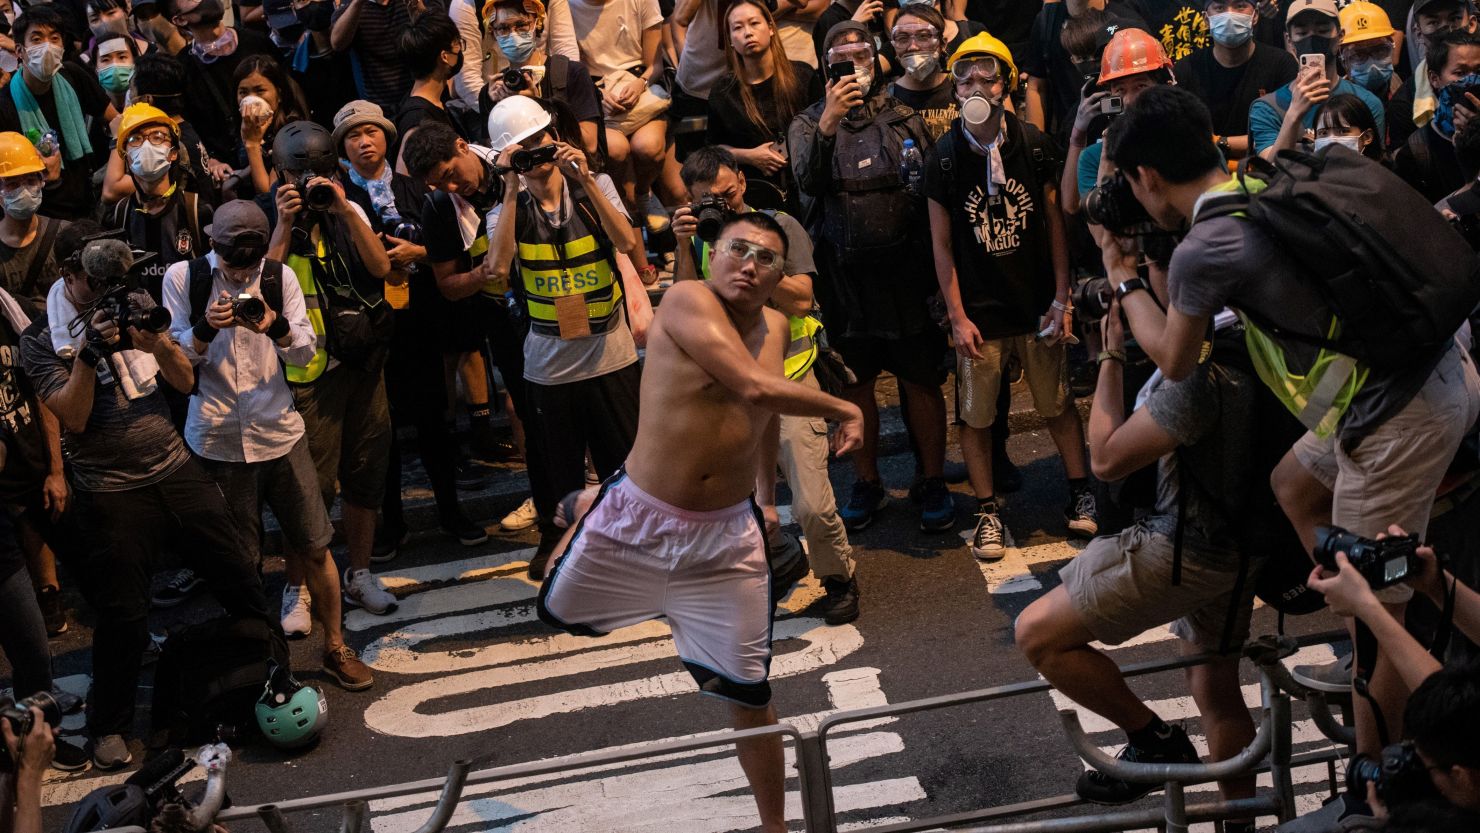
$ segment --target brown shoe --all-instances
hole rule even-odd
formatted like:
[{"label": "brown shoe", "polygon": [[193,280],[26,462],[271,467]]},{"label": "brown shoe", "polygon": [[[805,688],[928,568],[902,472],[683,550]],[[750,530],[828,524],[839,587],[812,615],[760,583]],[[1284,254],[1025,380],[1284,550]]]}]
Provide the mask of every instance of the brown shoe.
[{"label": "brown shoe", "polygon": [[347,645],[341,645],[324,655],[323,670],[344,690],[353,692],[366,690],[374,684],[373,672],[358,657],[355,651]]}]

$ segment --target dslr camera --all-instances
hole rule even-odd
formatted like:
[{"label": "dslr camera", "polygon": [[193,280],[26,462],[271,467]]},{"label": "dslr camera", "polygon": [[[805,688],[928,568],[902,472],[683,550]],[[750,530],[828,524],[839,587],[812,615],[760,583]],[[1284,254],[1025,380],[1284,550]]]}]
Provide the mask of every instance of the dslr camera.
[{"label": "dslr camera", "polygon": [[1346,777],[1348,788],[1354,796],[1365,797],[1368,783],[1375,785],[1377,796],[1382,803],[1389,807],[1412,803],[1420,800],[1441,798],[1433,783],[1426,767],[1411,740],[1385,746],[1377,758],[1367,755],[1359,755],[1354,758],[1347,771]]},{"label": "dslr camera", "polygon": [[245,293],[241,293],[231,299],[230,304],[235,319],[254,326],[258,325],[264,319],[266,312],[266,306],[263,300],[255,296]]},{"label": "dslr camera", "polygon": [[707,243],[713,243],[717,240],[720,230],[724,223],[734,213],[726,202],[718,195],[709,193],[691,206],[697,222],[697,236]]},{"label": "dslr camera", "polygon": [[88,240],[79,259],[90,286],[100,293],[100,297],[80,313],[82,320],[90,320],[94,312],[100,311],[119,328],[122,338],[114,348],[128,349],[127,329],[131,327],[156,334],[166,332],[171,322],[170,313],[156,303],[146,290],[139,288],[138,275],[139,267],[148,262],[154,255],[141,253],[137,257],[126,242],[105,235]]},{"label": "dslr camera", "polygon": [[1121,171],[1117,171],[1101,181],[1083,197],[1083,205],[1086,221],[1101,226],[1116,236],[1129,237],[1156,232],[1161,230],[1132,192],[1129,182]]},{"label": "dslr camera", "polygon": [[313,211],[322,212],[330,210],[335,202],[334,188],[326,183],[319,183],[310,187],[309,181],[320,175],[309,171],[298,173],[290,183],[301,195],[306,208]]},{"label": "dslr camera", "polygon": [[[0,718],[8,722],[13,733],[18,737],[23,738],[31,732],[34,727],[35,717],[30,708],[35,707],[41,711],[44,721],[55,730],[60,726],[62,717],[59,705],[48,692],[39,692],[18,702],[10,698],[0,698]],[[10,760],[7,750],[0,743],[0,772],[9,772],[14,770],[14,762]]]},{"label": "dslr camera", "polygon": [[1076,286],[1072,293],[1072,307],[1078,318],[1085,323],[1097,322],[1107,315],[1115,293],[1106,277],[1094,277]]},{"label": "dslr camera", "polygon": [[1417,535],[1391,536],[1379,540],[1364,538],[1339,527],[1322,525],[1316,528],[1314,556],[1318,563],[1330,570],[1337,570],[1336,552],[1345,552],[1351,565],[1358,571],[1373,589],[1381,589],[1403,581],[1420,566],[1415,552],[1419,542]]},{"label": "dslr camera", "polygon": [[501,79],[505,88],[511,92],[518,92],[524,90],[529,84],[524,72],[517,68],[511,67],[506,67],[501,74]]}]

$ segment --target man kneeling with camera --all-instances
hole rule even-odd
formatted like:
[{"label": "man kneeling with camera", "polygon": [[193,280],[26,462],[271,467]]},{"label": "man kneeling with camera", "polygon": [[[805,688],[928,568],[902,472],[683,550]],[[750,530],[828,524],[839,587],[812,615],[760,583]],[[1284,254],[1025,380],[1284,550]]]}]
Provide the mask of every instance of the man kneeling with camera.
[{"label": "man kneeling with camera", "polygon": [[97,615],[92,656],[93,685],[88,704],[88,731],[94,743],[94,763],[104,771],[128,765],[132,758],[125,738],[132,730],[140,667],[147,642],[150,580],[159,546],[166,540],[183,540],[192,564],[230,616],[259,618],[275,628],[254,563],[242,551],[224,496],[193,458],[174,428],[160,386],[166,384],[185,394],[194,387],[190,362],[167,332],[170,317],[137,285],[131,249],[120,240],[86,240],[89,234],[102,235],[96,223],[78,222],[59,235],[56,247],[64,278],[54,284],[47,300],[47,318],[38,319],[22,334],[20,350],[25,371],[44,403],[58,418],[80,527],[94,531],[71,571]]},{"label": "man kneeling with camera", "polygon": [[[1088,428],[1091,465],[1096,477],[1114,481],[1152,463],[1159,465],[1155,510],[1118,534],[1097,537],[1059,573],[1063,583],[1029,606],[1016,621],[1016,643],[1042,675],[1071,699],[1114,722],[1129,738],[1119,757],[1137,762],[1194,763],[1199,758],[1182,727],[1167,725],[1130,690],[1113,662],[1089,643],[1118,644],[1168,621],[1186,653],[1225,652],[1242,644],[1248,634],[1253,601],[1247,561],[1262,554],[1249,545],[1234,519],[1247,517],[1234,496],[1261,492],[1274,505],[1255,453],[1260,383],[1237,356],[1243,338],[1234,325],[1214,334],[1221,348],[1182,381],[1153,377],[1127,418],[1123,390],[1125,336],[1118,299],[1113,301],[1102,323],[1104,349],[1098,356],[1100,372]],[[1230,758],[1254,738],[1254,725],[1240,693],[1237,652],[1187,670],[1188,682],[1202,718],[1213,760]],[[1130,783],[1090,770],[1076,784],[1077,795],[1096,804],[1119,804],[1136,800],[1160,785]],[[1247,777],[1219,782],[1224,798],[1253,796],[1254,779]],[[1253,830],[1252,822],[1225,825],[1225,830]],[[1157,278],[1152,289],[1165,300],[1165,284]]]}]

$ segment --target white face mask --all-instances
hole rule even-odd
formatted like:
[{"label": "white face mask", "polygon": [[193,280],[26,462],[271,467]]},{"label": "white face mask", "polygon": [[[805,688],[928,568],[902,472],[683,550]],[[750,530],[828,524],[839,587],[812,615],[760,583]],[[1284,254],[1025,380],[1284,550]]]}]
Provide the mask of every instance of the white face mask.
[{"label": "white face mask", "polygon": [[960,107],[960,114],[965,123],[975,126],[979,126],[985,123],[992,116],[993,108],[991,100],[979,95],[972,95],[963,102]]},{"label": "white face mask", "polygon": [[1314,149],[1318,153],[1327,147],[1333,144],[1343,146],[1355,152],[1362,153],[1360,137],[1337,136],[1335,137],[1329,137],[1317,138],[1314,143]]},{"label": "white face mask", "polygon": [[868,71],[859,71],[855,73],[855,78],[866,97],[872,86],[873,78],[873,72],[871,67]]},{"label": "white face mask", "polygon": [[905,73],[912,79],[918,81],[926,79],[935,73],[938,68],[938,55],[931,53],[913,53],[902,56],[901,60]]},{"label": "white face mask", "polygon": [[62,48],[50,43],[31,45],[26,52],[26,68],[35,77],[42,80],[50,80],[57,72],[62,64],[63,54]]},{"label": "white face mask", "polygon": [[142,146],[128,150],[130,171],[142,180],[151,183],[157,182],[165,176],[171,165],[169,157],[172,148],[165,146],[157,146],[146,141]]}]

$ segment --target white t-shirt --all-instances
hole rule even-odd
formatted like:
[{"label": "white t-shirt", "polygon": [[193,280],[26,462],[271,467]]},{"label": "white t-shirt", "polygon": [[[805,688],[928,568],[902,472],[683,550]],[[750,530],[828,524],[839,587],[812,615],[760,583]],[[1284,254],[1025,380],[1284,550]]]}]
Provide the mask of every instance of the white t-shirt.
[{"label": "white t-shirt", "polygon": [[644,30],[661,24],[662,17],[657,0],[611,0],[601,3],[590,0],[568,0],[570,12],[583,61],[594,79],[601,79],[613,72],[635,68],[643,63],[642,38]]},{"label": "white t-shirt", "polygon": [[727,54],[724,49],[719,48],[718,9],[719,0],[703,0],[686,30],[684,47],[680,57],[676,83],[686,92],[694,97],[707,99],[713,86],[728,72]]}]

